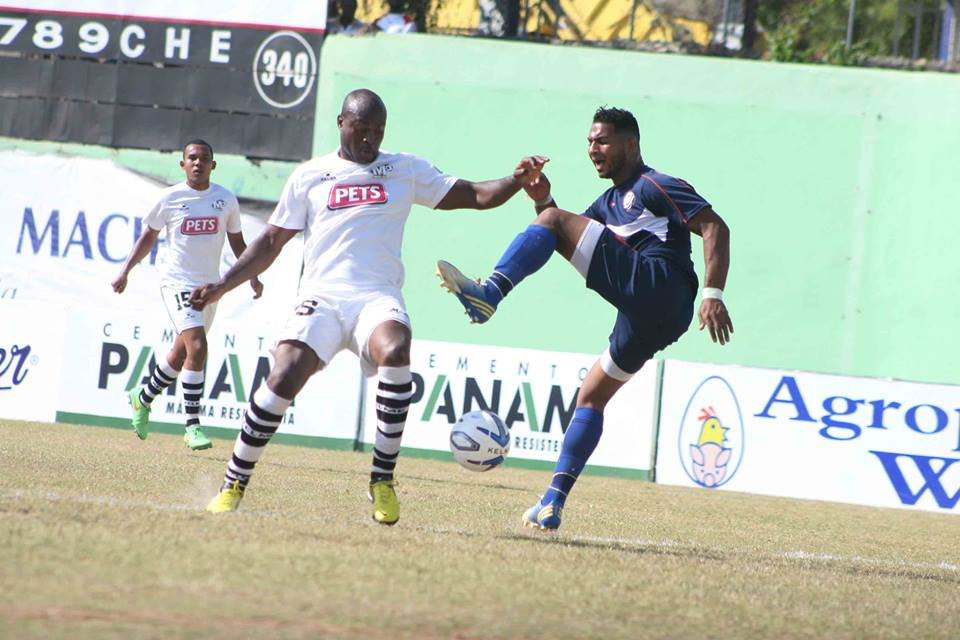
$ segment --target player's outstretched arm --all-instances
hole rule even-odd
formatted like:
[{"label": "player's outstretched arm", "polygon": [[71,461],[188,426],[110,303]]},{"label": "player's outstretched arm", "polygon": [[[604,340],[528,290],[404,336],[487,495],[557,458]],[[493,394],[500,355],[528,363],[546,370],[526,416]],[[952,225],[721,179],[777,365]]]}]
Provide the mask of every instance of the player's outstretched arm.
[{"label": "player's outstretched arm", "polygon": [[223,295],[245,281],[249,280],[260,274],[270,266],[279,254],[283,247],[299,230],[288,229],[268,224],[263,233],[244,250],[235,264],[215,283],[205,284],[193,290],[190,297],[190,304],[199,310],[210,304],[217,302]]},{"label": "player's outstretched arm", "polygon": [[134,246],[123,265],[120,274],[112,281],[111,286],[116,293],[122,293],[125,289],[130,271],[145,257],[150,253],[159,234],[159,230],[146,226],[141,235],[137,240]]},{"label": "player's outstretched arm", "polygon": [[522,159],[512,175],[496,180],[477,182],[458,180],[435,208],[445,210],[466,208],[473,209],[488,209],[502,205],[521,189],[539,176],[543,166],[549,159],[544,156],[530,156]]},{"label": "player's outstretched arm", "polygon": [[[232,233],[227,232],[227,237],[231,248],[236,258],[240,258],[247,246],[243,238],[242,232]],[[264,288],[263,283],[255,276],[250,280],[250,284],[254,292],[254,299],[261,297]]]},{"label": "player's outstretched arm", "polygon": [[730,256],[729,239],[729,229],[720,216],[709,207],[701,211],[689,221],[689,229],[703,238],[703,243],[705,270],[704,281],[704,291],[699,312],[699,328],[708,327],[713,342],[718,342],[722,345],[730,341],[730,337],[734,330],[727,309],[722,300],[722,294],[728,273]]}]

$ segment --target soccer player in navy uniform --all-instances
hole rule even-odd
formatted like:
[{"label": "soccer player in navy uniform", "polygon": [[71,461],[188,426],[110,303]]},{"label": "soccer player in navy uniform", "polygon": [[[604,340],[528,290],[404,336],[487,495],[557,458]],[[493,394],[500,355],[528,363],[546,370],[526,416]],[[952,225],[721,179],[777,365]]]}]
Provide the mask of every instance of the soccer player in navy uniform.
[{"label": "soccer player in navy uniform", "polygon": [[[639,149],[639,128],[633,114],[622,109],[602,107],[596,111],[588,137],[588,154],[599,176],[614,182],[581,216],[557,208],[544,173],[524,188],[534,201],[538,215],[534,222],[514,239],[485,283],[471,280],[448,262],[438,261],[438,273],[445,287],[455,294],[474,323],[483,323],[492,316],[500,302],[527,276],[542,268],[555,250],[568,260],[586,280],[586,284],[619,310],[609,340],[609,347],[592,367],[580,389],[574,416],[568,427],[550,485],[539,501],[522,516],[525,525],[543,530],[559,528],[565,500],[603,433],[603,410],[612,396],[656,353],[676,341],[689,327],[699,284],[691,258],[690,232],[702,236],[706,276],[699,313],[699,329],[708,328],[713,341],[726,344],[734,330],[722,297],[729,265],[729,229],[710,204],[685,181],[659,172],[644,163]],[[530,158],[531,169],[539,172],[545,159]]]}]

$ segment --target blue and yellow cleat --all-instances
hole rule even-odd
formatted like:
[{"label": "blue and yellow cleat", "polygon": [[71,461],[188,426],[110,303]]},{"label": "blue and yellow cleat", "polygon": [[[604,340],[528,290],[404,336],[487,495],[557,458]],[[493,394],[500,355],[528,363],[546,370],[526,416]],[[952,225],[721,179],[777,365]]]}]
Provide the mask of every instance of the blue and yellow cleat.
[{"label": "blue and yellow cleat", "polygon": [[561,523],[561,518],[563,505],[558,502],[551,502],[543,505],[543,497],[523,514],[523,525],[529,527],[541,530],[554,530],[558,529]]},{"label": "blue and yellow cleat", "polygon": [[490,300],[483,284],[479,280],[472,280],[468,278],[458,269],[447,261],[439,260],[436,273],[441,279],[441,285],[456,296],[465,309],[472,323],[483,324],[495,313],[498,302]]}]

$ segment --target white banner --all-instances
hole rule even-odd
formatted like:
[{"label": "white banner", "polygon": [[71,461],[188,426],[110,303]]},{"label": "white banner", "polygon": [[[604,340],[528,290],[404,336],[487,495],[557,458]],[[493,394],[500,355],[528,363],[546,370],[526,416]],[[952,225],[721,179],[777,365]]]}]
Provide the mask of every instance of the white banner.
[{"label": "white banner", "polygon": [[77,14],[117,18],[134,18],[172,20],[180,20],[189,22],[272,27],[282,26],[299,30],[324,30],[326,21],[327,2],[300,2],[293,0],[266,2],[259,0],[208,0],[203,3],[183,0],[71,0],[68,4],[61,0],[9,0],[3,3],[3,9],[51,13]]},{"label": "white banner", "polygon": [[[5,194],[0,204],[0,298],[105,308],[135,309],[143,317],[167,317],[159,296],[159,274],[154,264],[165,243],[163,231],[153,253],[131,272],[125,292],[118,296],[110,286],[144,226],[142,221],[165,187],[105,160],[34,154],[15,151],[0,152],[0,193]],[[302,254],[302,241],[298,238],[291,241],[271,268],[260,277],[265,285],[263,298],[252,301],[252,290],[245,285],[226,295],[219,303],[217,323],[225,319],[241,321],[257,327],[275,325],[294,304]],[[265,226],[259,219],[242,213],[242,231],[249,244]],[[221,270],[225,270],[235,259],[225,241]]]},{"label": "white banner", "polygon": [[56,396],[60,382],[64,327],[64,308],[43,304],[0,300],[0,417],[4,418],[50,422],[55,421],[56,409]]},{"label": "white banner", "polygon": [[688,363],[669,360],[664,365],[656,473],[656,482],[877,506],[912,508],[960,514],[960,393],[959,387],[753,368]]},{"label": "white banner", "polygon": [[[403,447],[447,452],[450,427],[464,413],[478,409],[489,409],[502,417],[512,433],[510,458],[554,462],[559,455],[564,433],[574,411],[577,393],[586,374],[598,356],[593,355],[438,342],[414,339],[411,359],[414,382],[414,394],[403,437]],[[618,393],[605,412],[604,432],[589,466],[649,472],[651,462],[657,370],[655,362],[651,362]],[[367,381],[364,418],[363,441],[372,445],[376,430],[375,403],[377,380],[374,376]]]},{"label": "white banner", "polygon": [[[69,414],[72,422],[100,417],[130,419],[131,411],[127,402],[127,391],[146,382],[156,359],[165,357],[173,341],[174,333],[164,317],[132,315],[128,313],[84,310],[68,325],[64,360],[70,378],[65,380],[58,399],[59,412]],[[275,337],[257,327],[226,320],[215,324],[208,337],[208,355],[200,416],[202,425],[239,429],[244,411],[252,393],[266,377],[273,362],[269,352]],[[346,352],[335,358],[327,368],[309,381],[285,416],[278,432],[353,441],[356,435],[359,413],[361,378],[358,358]],[[150,422],[180,424],[185,422],[181,389],[175,383],[154,401]]]},{"label": "white banner", "polygon": [[[4,311],[0,319],[0,349],[30,341],[31,356],[53,364],[61,358],[67,375],[61,390],[57,367],[32,368],[26,380],[35,394],[43,380],[43,396],[27,395],[27,386],[17,390],[17,410],[0,396],[0,418],[26,417],[21,407],[43,398],[44,417],[31,414],[31,419],[54,420],[56,411],[73,415],[73,420],[125,419],[131,416],[124,391],[145,381],[153,361],[167,353],[175,336],[159,294],[159,275],[151,255],[132,271],[124,294],[115,294],[110,285],[141,230],[143,219],[164,187],[107,161],[0,151],[0,278],[0,304],[11,301],[0,310],[30,303],[38,311],[27,320]],[[265,286],[262,299],[252,300],[252,290],[245,285],[221,298],[210,335],[202,425],[237,428],[251,392],[265,376],[270,366],[269,353],[277,332],[295,305],[302,255],[302,240],[292,240],[261,278]],[[357,357],[345,353],[307,384],[281,428],[280,432],[354,440],[359,419],[360,372]],[[156,422],[183,423],[181,395],[158,398],[151,419]],[[243,234],[249,244],[265,225],[254,216],[242,215]],[[222,270],[234,261],[226,242]]]}]

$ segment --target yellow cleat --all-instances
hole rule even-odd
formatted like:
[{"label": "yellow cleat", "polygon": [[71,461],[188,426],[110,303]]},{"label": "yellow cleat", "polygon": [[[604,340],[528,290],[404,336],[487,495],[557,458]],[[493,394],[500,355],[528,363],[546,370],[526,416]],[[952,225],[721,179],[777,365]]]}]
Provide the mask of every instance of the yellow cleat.
[{"label": "yellow cleat", "polygon": [[206,511],[213,513],[220,513],[236,511],[245,491],[240,487],[239,482],[235,481],[232,485],[221,489],[217,495],[210,501],[206,507]]},{"label": "yellow cleat", "polygon": [[395,490],[396,480],[382,480],[370,483],[368,495],[373,504],[373,519],[380,524],[389,525],[395,524],[399,519],[400,508],[398,499]]}]

